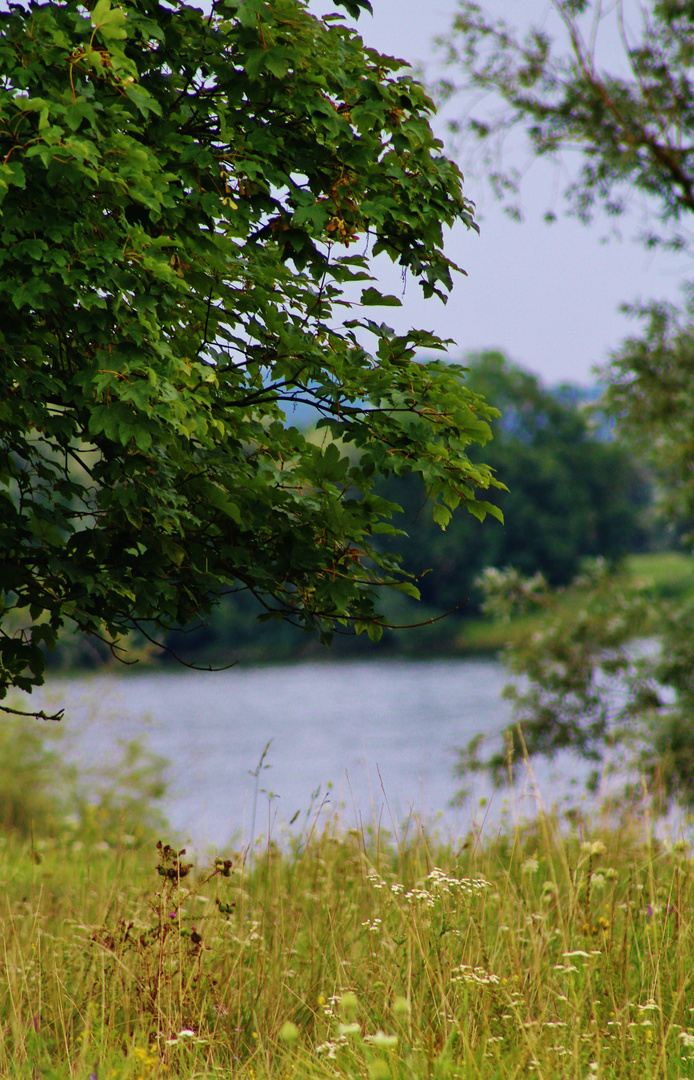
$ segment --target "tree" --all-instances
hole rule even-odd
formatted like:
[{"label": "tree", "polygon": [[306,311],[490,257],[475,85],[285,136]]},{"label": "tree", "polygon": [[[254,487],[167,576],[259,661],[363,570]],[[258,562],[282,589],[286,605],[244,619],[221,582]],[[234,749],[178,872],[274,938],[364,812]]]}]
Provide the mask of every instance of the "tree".
[{"label": "tree", "polygon": [[[614,217],[623,214],[638,192],[646,197],[650,211],[649,226],[642,238],[650,246],[666,244],[681,249],[691,241],[678,226],[694,208],[694,7],[690,0],[654,0],[626,11],[622,0],[606,9],[596,0],[551,0],[561,33],[557,44],[544,29],[530,27],[522,37],[505,22],[488,20],[477,3],[462,0],[449,36],[441,41],[449,65],[464,73],[464,82],[446,79],[440,88],[447,99],[472,90],[490,94],[495,104],[482,115],[468,120],[464,129],[483,142],[490,177],[499,195],[510,200],[509,209],[518,216],[519,171],[503,163],[503,144],[510,130],[521,128],[534,155],[556,160],[562,152],[578,152],[581,167],[565,189],[569,210],[585,223],[590,223],[597,205]],[[626,74],[603,71],[600,47],[608,34],[620,43],[623,57],[612,59]],[[654,231],[655,220],[673,232]],[[453,120],[454,131],[464,126]]]},{"label": "tree", "polygon": [[[417,348],[443,349],[445,343],[423,330],[398,335],[363,309],[401,303],[373,286],[368,255],[386,254],[420,282],[425,295],[446,298],[456,266],[443,254],[442,228],[458,222],[475,227],[457,167],[443,156],[428,124],[432,101],[398,62],[368,49],[337,13],[318,21],[299,0],[215,0],[208,15],[179,1],[131,0],[121,6],[48,1],[0,13],[0,586],[0,698],[13,686],[28,690],[42,682],[45,653],[66,623],[114,648],[133,627],[149,639],[206,612],[225,591],[246,590],[262,600],[267,618],[287,618],[328,638],[344,623],[377,637],[381,630],[376,591],[384,585],[417,593],[395,558],[374,545],[374,535],[392,532],[393,506],[372,491],[375,476],[413,472],[421,476],[440,527],[461,504],[478,518],[497,511],[474,493],[497,483],[486,466],[469,462],[467,447],[487,439],[493,410],[465,386],[459,365],[417,362]],[[316,446],[287,422],[287,409],[296,402],[316,405],[325,439]],[[341,0],[354,15],[366,0]]]},{"label": "tree", "polygon": [[[690,0],[654,0],[627,13],[621,0],[607,9],[595,0],[552,0],[564,37],[558,46],[543,29],[531,28],[522,39],[504,23],[490,23],[477,4],[463,2],[446,45],[449,63],[463,67],[465,87],[490,91],[501,110],[470,121],[468,127],[483,141],[491,168],[505,133],[520,126],[538,157],[577,151],[581,166],[566,190],[570,211],[589,224],[598,205],[612,215],[624,213],[636,193],[645,196],[649,216],[643,242],[683,250],[690,245],[686,218],[694,209],[694,6]],[[528,680],[522,693],[515,693],[517,727],[507,733],[511,755],[520,749],[550,755],[568,747],[599,762],[612,742],[629,740],[647,777],[659,783],[666,800],[674,791],[694,802],[694,643],[691,602],[652,605],[643,589],[627,590],[623,581],[608,581],[601,572],[577,585],[574,605],[547,600],[554,613],[543,631],[511,655],[511,667]],[[660,479],[664,507],[673,518],[690,522],[694,510],[693,455],[694,405],[694,312],[689,301],[680,313],[671,304],[640,305],[630,310],[646,322],[645,332],[628,339],[614,355],[605,373],[610,383],[606,397],[621,432],[649,460]],[[602,69],[600,42],[610,15],[625,56],[619,74]],[[661,650],[657,656],[635,658],[629,642],[639,630],[660,636]],[[499,195],[516,201],[519,174],[503,166],[492,171]],[[623,700],[616,709],[612,676],[622,679]],[[478,745],[468,747],[466,766],[479,766]],[[504,756],[493,755],[486,763],[498,774]],[[504,587],[503,574],[488,584],[497,592]],[[443,91],[453,96],[459,88],[450,80]],[[640,35],[634,29],[634,13],[640,20]]]}]

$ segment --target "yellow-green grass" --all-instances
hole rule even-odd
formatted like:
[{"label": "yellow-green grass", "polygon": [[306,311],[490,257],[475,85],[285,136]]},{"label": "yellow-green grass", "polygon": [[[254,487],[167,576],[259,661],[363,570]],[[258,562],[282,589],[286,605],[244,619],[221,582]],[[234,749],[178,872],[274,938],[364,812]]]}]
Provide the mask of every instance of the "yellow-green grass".
[{"label": "yellow-green grass", "polygon": [[648,820],[566,835],[549,816],[483,842],[471,835],[457,846],[429,842],[421,833],[407,843],[377,831],[339,831],[335,823],[314,826],[313,834],[283,852],[271,842],[257,847],[253,866],[239,853],[206,869],[146,846],[81,845],[66,835],[41,843],[8,838],[0,849],[0,878],[3,882],[0,1076],[59,1080],[232,1077],[252,1080],[306,1078],[388,1080],[443,1078],[609,1078],[694,1077],[694,865],[685,845],[654,842]]},{"label": "yellow-green grass", "polygon": [[[641,583],[652,591],[655,603],[673,600],[686,600],[694,596],[694,559],[675,551],[634,555],[626,558],[619,571],[624,577],[625,583]],[[541,610],[534,613],[514,618],[508,622],[480,620],[469,620],[464,623],[456,639],[456,649],[462,653],[498,651],[508,645],[512,645],[541,628],[545,616]],[[582,601],[579,593],[569,590],[558,602],[564,610],[578,609]],[[648,633],[652,627],[644,626],[644,633]]]}]

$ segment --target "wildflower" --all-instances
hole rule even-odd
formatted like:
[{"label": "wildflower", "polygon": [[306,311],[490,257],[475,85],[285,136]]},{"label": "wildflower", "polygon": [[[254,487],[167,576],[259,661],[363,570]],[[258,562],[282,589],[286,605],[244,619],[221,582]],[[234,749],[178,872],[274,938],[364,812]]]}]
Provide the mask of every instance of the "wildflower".
[{"label": "wildflower", "polygon": [[288,1020],[280,1027],[279,1036],[280,1040],[290,1045],[297,1041],[299,1037],[299,1030],[296,1024]]},{"label": "wildflower", "polygon": [[454,969],[451,976],[451,981],[458,982],[476,983],[480,985],[496,985],[500,983],[499,976],[488,972],[483,967],[471,967],[467,965],[461,965]]},{"label": "wildflower", "polygon": [[326,1053],[329,1058],[335,1059],[337,1051],[340,1044],[337,1042],[328,1041],[315,1047],[318,1055]]},{"label": "wildflower", "polygon": [[600,839],[592,842],[588,841],[581,843],[581,849],[582,853],[591,857],[597,857],[605,854],[607,849],[605,844]]},{"label": "wildflower", "polygon": [[522,863],[521,871],[523,874],[528,873],[534,873],[539,867],[539,863],[537,859],[533,857],[529,857]]},{"label": "wildflower", "polygon": [[398,1042],[398,1037],[395,1035],[389,1035],[381,1031],[377,1031],[375,1034],[366,1036],[364,1041],[381,1048],[393,1048],[397,1046]]},{"label": "wildflower", "polygon": [[679,1037],[682,1042],[683,1047],[688,1048],[694,1047],[694,1034],[682,1030],[679,1035]]}]

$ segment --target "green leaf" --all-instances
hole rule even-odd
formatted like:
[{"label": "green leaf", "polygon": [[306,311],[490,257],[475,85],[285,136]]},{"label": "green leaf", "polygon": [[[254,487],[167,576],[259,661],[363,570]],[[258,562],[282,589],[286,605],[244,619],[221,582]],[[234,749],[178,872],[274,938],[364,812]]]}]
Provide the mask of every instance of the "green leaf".
[{"label": "green leaf", "polygon": [[444,531],[451,520],[452,515],[450,510],[442,504],[436,504],[433,509],[432,513],[434,522],[440,526]]},{"label": "green leaf", "polygon": [[361,302],[362,306],[379,306],[402,307],[402,301],[393,295],[385,294],[380,293],[376,288],[370,287],[362,291]]}]

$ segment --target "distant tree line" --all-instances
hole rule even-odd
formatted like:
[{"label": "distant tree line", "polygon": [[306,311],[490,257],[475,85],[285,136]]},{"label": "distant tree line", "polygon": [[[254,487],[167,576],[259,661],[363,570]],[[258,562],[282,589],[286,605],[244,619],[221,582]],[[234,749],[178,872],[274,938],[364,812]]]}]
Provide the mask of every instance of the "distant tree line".
[{"label": "distant tree line", "polygon": [[488,523],[483,531],[478,522],[455,517],[444,532],[434,530],[421,509],[426,495],[416,477],[402,477],[383,482],[379,491],[404,507],[400,526],[408,532],[408,540],[400,544],[406,566],[417,575],[424,604],[446,611],[467,600],[470,613],[477,610],[479,598],[474,583],[485,566],[512,566],[528,576],[540,571],[552,585],[566,584],[576,575],[582,559],[600,555],[609,560],[650,547],[656,539],[647,519],[652,494],[648,476],[625,447],[610,439],[605,424],[582,403],[581,396],[568,387],[553,391],[544,388],[537,377],[519,368],[499,352],[485,352],[469,358],[471,385],[501,410],[502,418],[494,424],[494,440],[484,447],[484,457],[509,490],[493,495],[504,514],[504,524]]}]

